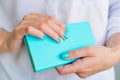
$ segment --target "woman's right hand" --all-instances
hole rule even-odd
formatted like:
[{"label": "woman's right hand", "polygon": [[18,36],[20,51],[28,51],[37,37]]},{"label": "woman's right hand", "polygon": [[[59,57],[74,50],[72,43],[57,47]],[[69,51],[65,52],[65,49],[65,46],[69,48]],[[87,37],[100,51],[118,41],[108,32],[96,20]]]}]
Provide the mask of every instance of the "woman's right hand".
[{"label": "woman's right hand", "polygon": [[22,40],[25,35],[28,34],[44,39],[45,35],[46,37],[45,33],[46,34],[58,42],[60,42],[64,39],[68,37],[63,34],[66,32],[66,31],[63,23],[59,21],[53,17],[48,16],[36,13],[32,13],[24,17],[20,23],[18,25],[13,32],[9,33],[8,37],[6,41],[7,41],[7,45],[8,51],[9,52],[15,53],[19,51],[22,45]]}]

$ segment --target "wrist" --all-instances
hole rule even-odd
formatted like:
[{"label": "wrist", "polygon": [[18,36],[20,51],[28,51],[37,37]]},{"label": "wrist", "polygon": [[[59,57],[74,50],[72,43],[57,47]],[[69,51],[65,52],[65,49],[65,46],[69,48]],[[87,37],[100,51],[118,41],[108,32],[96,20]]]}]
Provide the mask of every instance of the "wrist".
[{"label": "wrist", "polygon": [[9,37],[10,33],[5,31],[1,31],[0,34],[0,52],[8,52],[9,50],[8,45],[8,41],[10,44],[9,40]]}]

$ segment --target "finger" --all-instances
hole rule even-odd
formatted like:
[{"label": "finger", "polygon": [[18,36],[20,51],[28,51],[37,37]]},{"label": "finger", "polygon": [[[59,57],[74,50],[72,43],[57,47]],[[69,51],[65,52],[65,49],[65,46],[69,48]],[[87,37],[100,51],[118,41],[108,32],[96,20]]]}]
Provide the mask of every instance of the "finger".
[{"label": "finger", "polygon": [[56,32],[57,34],[58,32],[58,36],[59,35],[64,39],[69,37],[63,34],[66,32],[65,29],[61,28],[60,26],[56,24],[52,21],[51,20],[47,20],[46,23],[49,27],[50,25],[50,28]]},{"label": "finger", "polygon": [[31,27],[27,29],[28,34],[31,34],[32,35],[43,39],[45,34],[41,31],[33,27]]},{"label": "finger", "polygon": [[65,52],[61,53],[61,58],[65,60],[76,58],[80,58],[88,56],[88,53],[84,47],[83,49],[75,50],[67,52]]},{"label": "finger", "polygon": [[[76,71],[72,68],[70,67],[73,65],[70,64],[68,65],[64,65],[66,66],[56,68],[59,74],[62,75],[73,73]],[[69,70],[68,71],[68,69],[69,69]]]},{"label": "finger", "polygon": [[45,24],[41,24],[39,28],[40,30],[52,38],[58,42],[62,42],[63,40],[58,34]]},{"label": "finger", "polygon": [[[41,14],[33,12],[31,13],[30,14],[26,16],[27,21],[28,20],[32,18],[34,18],[38,20],[39,21],[45,21],[48,17],[48,16]],[[27,17],[28,16],[30,17]]]},{"label": "finger", "polygon": [[49,16],[48,18],[50,19],[58,25],[63,29],[65,29],[65,27],[64,23],[60,22],[60,21],[53,17]]},{"label": "finger", "polygon": [[77,60],[77,61],[71,64],[67,65],[64,66],[59,68],[59,66],[57,69],[59,73],[59,74],[64,75],[65,74],[76,73],[85,68],[84,67],[82,64],[81,60]]},{"label": "finger", "polygon": [[86,78],[96,73],[97,72],[93,72],[95,71],[88,69],[86,69],[82,72],[75,73],[82,78]]},{"label": "finger", "polygon": [[31,18],[32,19],[21,21],[21,24],[20,22],[19,27],[24,28],[29,27],[27,26],[32,26],[36,28],[40,25],[39,24],[38,21]]},{"label": "finger", "polygon": [[69,58],[69,59],[78,58],[86,57],[87,55],[87,53],[85,49],[80,49],[78,50],[74,50],[69,52],[70,57]]},{"label": "finger", "polygon": [[88,76],[90,76],[85,73],[76,73],[79,77],[84,78],[84,79],[88,77]]},{"label": "finger", "polygon": [[56,67],[57,72],[58,71],[61,70],[64,66],[60,66]]},{"label": "finger", "polygon": [[[57,24],[62,28],[64,29],[65,28],[64,23],[63,23],[51,16],[48,16],[41,14],[33,12],[34,13],[32,13],[27,16],[31,15],[31,17],[37,17],[38,18],[39,17],[42,21],[43,19],[43,21],[47,19],[50,20],[51,20]],[[29,18],[28,17],[28,19],[29,19]]]},{"label": "finger", "polygon": [[15,38],[17,39],[21,39],[27,34],[29,34],[43,39],[44,35],[44,33],[37,29],[31,26],[24,28],[17,28],[15,31]]},{"label": "finger", "polygon": [[[26,21],[24,22],[25,23],[25,25],[33,25],[35,27],[41,30],[43,32],[58,42],[62,42],[64,40],[59,36],[59,34],[58,34],[47,25],[45,24],[46,25],[42,24],[41,26],[39,22],[42,20],[42,18],[46,19],[44,15],[41,15],[36,13],[31,13],[29,18],[29,16],[25,17],[26,20],[27,20],[27,22]],[[31,18],[33,19],[31,20]],[[32,24],[34,22],[34,24]],[[29,20],[30,19],[30,20]],[[31,21],[32,21],[32,22]],[[23,22],[22,22],[23,23]],[[26,23],[27,23],[27,24]],[[40,26],[39,25],[40,25]]]}]

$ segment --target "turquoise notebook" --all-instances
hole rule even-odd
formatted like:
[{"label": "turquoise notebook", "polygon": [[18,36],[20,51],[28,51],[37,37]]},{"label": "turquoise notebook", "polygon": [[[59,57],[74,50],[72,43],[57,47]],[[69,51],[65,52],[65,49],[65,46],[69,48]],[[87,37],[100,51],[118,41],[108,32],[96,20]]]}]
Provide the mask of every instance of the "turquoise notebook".
[{"label": "turquoise notebook", "polygon": [[60,58],[60,54],[63,52],[70,51],[68,50],[73,50],[86,47],[87,46],[95,45],[96,43],[96,42],[93,35],[90,25],[88,22],[80,22],[82,23],[69,24],[65,26],[68,27],[69,31],[68,32],[69,38],[64,41],[60,43],[58,43],[49,37],[47,35],[47,38],[43,40],[39,38],[29,35],[26,35],[24,39],[25,44],[29,54],[30,58],[33,68],[34,72],[38,72],[44,70],[57,67],[58,66],[68,64],[74,61],[75,61],[75,59],[71,60],[64,60]]}]

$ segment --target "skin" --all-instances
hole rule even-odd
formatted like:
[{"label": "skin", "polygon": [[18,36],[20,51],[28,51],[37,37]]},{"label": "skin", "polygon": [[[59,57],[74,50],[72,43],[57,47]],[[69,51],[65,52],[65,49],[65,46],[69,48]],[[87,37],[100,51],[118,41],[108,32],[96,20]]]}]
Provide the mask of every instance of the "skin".
[{"label": "skin", "polygon": [[[78,58],[82,58],[78,60],[71,64],[63,66],[57,68],[57,70],[59,73],[59,74],[63,75],[72,73],[76,73],[79,77],[84,78],[88,77],[89,76],[99,72],[110,68],[116,64],[117,64],[120,58],[120,33],[119,33],[112,35],[106,42],[105,46],[92,46],[81,49],[76,50],[72,51],[69,51],[69,53],[70,57],[66,59]],[[1,31],[0,32],[0,52],[18,53],[22,47],[23,46],[23,42],[22,37],[23,39],[24,35],[29,34],[36,36],[40,38],[43,38],[43,35],[46,34],[48,35],[58,42],[59,42],[58,37],[59,36],[61,36],[63,38],[65,37],[63,36],[65,32],[64,24],[56,19],[52,17],[36,13],[31,13],[23,18],[23,19],[18,25],[13,32]]]},{"label": "skin", "polygon": [[61,36],[64,40],[64,36],[63,36],[65,32],[64,24],[53,17],[49,16],[36,13],[32,13],[28,15],[23,18],[13,32],[1,31],[0,32],[0,52],[7,52],[14,53],[18,53],[22,46],[23,46],[22,42],[23,44],[23,38],[26,34],[30,34],[43,39],[43,35],[46,34],[55,40],[55,41],[60,42],[58,38],[58,36]]},{"label": "skin", "polygon": [[59,67],[57,69],[59,73],[59,74],[63,75],[72,73],[76,73],[79,77],[84,78],[86,78],[92,75],[102,71],[108,69],[112,67],[116,64],[117,64],[120,59],[120,33],[119,33],[112,35],[106,42],[105,46],[92,46],[81,49],[70,51],[69,50],[69,55],[70,57],[66,59],[80,58],[82,58],[76,61],[71,64]]}]

